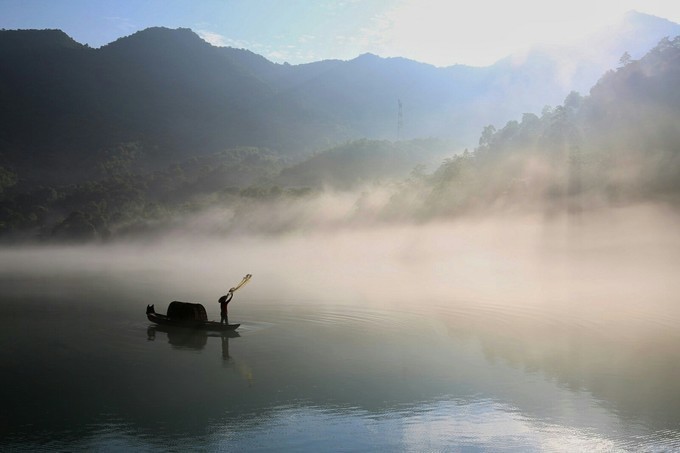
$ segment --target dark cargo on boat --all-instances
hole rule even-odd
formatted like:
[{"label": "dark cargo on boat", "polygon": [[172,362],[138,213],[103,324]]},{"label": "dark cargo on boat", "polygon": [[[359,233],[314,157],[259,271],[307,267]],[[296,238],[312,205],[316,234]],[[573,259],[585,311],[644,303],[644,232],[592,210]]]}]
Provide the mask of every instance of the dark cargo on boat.
[{"label": "dark cargo on boat", "polygon": [[200,304],[175,301],[170,303],[167,312],[167,317],[172,320],[183,321],[208,321],[205,307]]}]

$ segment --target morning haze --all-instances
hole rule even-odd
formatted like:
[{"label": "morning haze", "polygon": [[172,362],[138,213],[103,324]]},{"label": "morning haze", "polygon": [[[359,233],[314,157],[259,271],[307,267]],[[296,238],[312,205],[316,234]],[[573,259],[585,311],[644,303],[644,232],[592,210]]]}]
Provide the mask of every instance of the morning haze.
[{"label": "morning haze", "polygon": [[[94,50],[58,30],[1,30],[0,35],[0,318],[2,324],[0,446],[12,450],[181,450],[404,451],[440,450],[595,451],[673,450],[680,448],[679,354],[680,186],[680,26],[663,18],[632,12],[599,31],[588,47],[537,47],[486,66],[437,67],[406,59],[372,55],[294,65],[274,63],[250,50],[211,46],[190,29],[155,27],[136,32]],[[222,294],[232,295],[226,325],[206,322],[177,325],[163,315],[172,300],[203,304],[209,321],[225,315]],[[241,288],[236,285],[246,272],[254,278]]]}]

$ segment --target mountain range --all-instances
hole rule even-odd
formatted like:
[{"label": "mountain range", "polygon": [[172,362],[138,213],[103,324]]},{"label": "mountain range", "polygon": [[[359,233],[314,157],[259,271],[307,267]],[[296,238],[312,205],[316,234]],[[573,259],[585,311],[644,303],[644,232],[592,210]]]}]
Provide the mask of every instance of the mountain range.
[{"label": "mountain range", "polygon": [[631,11],[615,26],[601,32],[584,53],[574,48],[535,48],[523,55],[510,56],[489,67],[454,66],[441,68],[401,58],[383,58],[367,53],[349,61],[329,60],[300,65],[276,64],[248,50],[212,46],[188,29],[149,28],[96,49],[78,43],[59,30],[0,30],[0,165],[16,173],[21,180],[60,184],[90,179],[112,148],[131,142],[142,149],[140,165],[153,169],[190,156],[203,155],[242,145],[267,148],[288,156],[305,156],[358,138],[397,139],[432,137],[451,139],[461,147],[474,143],[484,125],[503,122],[527,112],[538,112],[546,104],[560,103],[571,90],[588,90],[607,69],[613,68],[624,51],[637,59],[662,38],[680,34],[680,25],[655,17]]},{"label": "mountain range", "polygon": [[[51,66],[51,72],[25,72],[35,84],[21,95],[2,84],[1,93],[11,104],[0,104],[4,116],[0,168],[0,241],[74,241],[156,235],[164,231],[199,227],[206,234],[225,234],[245,231],[271,234],[336,222],[416,221],[498,210],[543,211],[546,215],[649,201],[678,207],[680,170],[678,123],[680,119],[680,37],[665,38],[638,60],[626,55],[615,70],[606,71],[585,97],[572,90],[561,105],[541,108],[540,115],[528,112],[498,128],[485,126],[474,150],[462,152],[447,139],[351,140],[308,155],[295,156],[283,149],[231,145],[229,139],[257,140],[273,130],[265,120],[279,122],[288,137],[299,137],[301,130],[293,129],[292,105],[322,125],[338,124],[343,116],[337,111],[335,124],[303,103],[304,94],[271,86],[293,83],[300,69],[306,70],[310,87],[335,66],[347,68],[368,59],[377,67],[384,60],[370,55],[348,62],[325,62],[294,69],[285,79],[262,69],[263,78],[253,78],[241,63],[214,56],[224,50],[273,70],[291,71],[245,51],[218,49],[204,44],[188,31],[152,30],[121,40],[97,66],[92,62],[101,55],[58,32],[27,33],[12,34],[14,53],[25,58],[23,67],[34,65]],[[183,51],[196,65],[209,63],[215,66],[172,68],[178,43],[173,44],[162,58],[130,40],[149,42],[148,33],[168,35],[197,47]],[[332,213],[331,220],[314,215],[336,190],[351,207],[345,214]],[[278,98],[281,110],[259,117],[253,100],[269,105]],[[234,127],[249,124],[264,131],[261,136]],[[213,77],[196,84],[194,74],[206,74],[212,70]],[[228,79],[214,69],[231,68]],[[223,91],[210,97],[211,89],[219,85]],[[83,60],[93,72],[82,74]],[[308,129],[316,139],[325,132]],[[153,65],[143,63],[151,54],[155,59]],[[49,60],[56,47],[61,57]],[[17,74],[20,65],[2,75]],[[433,172],[421,164],[436,164]],[[422,69],[416,62],[406,64]]]}]

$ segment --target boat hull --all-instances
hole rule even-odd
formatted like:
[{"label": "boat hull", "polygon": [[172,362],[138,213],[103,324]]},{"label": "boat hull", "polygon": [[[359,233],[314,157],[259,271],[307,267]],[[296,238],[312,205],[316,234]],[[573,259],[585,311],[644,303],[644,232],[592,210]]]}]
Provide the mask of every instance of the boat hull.
[{"label": "boat hull", "polygon": [[212,331],[235,331],[241,324],[224,324],[213,321],[183,321],[171,319],[164,315],[153,312],[151,313],[147,313],[147,318],[152,322],[160,325],[178,327],[190,329]]}]

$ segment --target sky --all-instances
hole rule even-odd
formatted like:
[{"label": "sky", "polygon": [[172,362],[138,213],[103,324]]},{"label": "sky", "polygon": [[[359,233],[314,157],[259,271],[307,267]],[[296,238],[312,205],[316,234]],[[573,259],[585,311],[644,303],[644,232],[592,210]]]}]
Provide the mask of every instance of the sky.
[{"label": "sky", "polygon": [[213,45],[246,48],[275,62],[296,64],[329,59],[348,60],[367,52],[386,57],[400,56],[437,66],[460,64],[479,66],[489,65],[510,54],[520,52],[537,43],[558,44],[581,38],[596,29],[612,23],[628,11],[633,10],[665,18],[680,24],[680,0],[576,0],[562,1],[540,0],[476,0],[472,1],[440,0],[0,0],[0,29],[36,29],[55,28],[63,30],[78,42],[98,47],[148,27],[157,26],[190,28]]}]

